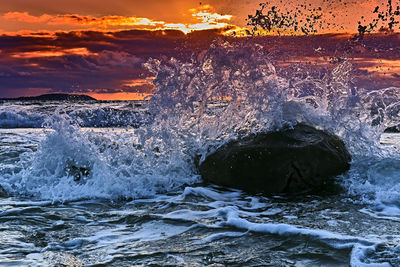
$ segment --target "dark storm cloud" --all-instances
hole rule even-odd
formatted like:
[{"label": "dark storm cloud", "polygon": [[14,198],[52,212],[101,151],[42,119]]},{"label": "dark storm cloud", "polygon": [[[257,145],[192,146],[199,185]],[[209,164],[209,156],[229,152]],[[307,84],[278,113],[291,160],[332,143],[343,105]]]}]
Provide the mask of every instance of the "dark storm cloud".
[{"label": "dark storm cloud", "polygon": [[[132,85],[132,81],[143,79],[150,75],[141,65],[151,57],[170,56],[180,57],[183,50],[178,51],[178,47],[187,40],[187,36],[178,31],[152,31],[134,30],[113,33],[95,32],[91,31],[83,32],[60,32],[48,37],[0,36],[0,97],[12,96],[14,90],[37,88],[48,88],[52,91],[61,92],[88,92],[101,90],[108,93],[121,91],[130,92],[150,92],[152,88],[149,84]],[[184,51],[184,55],[193,51]],[[201,43],[199,37],[196,43]]]},{"label": "dark storm cloud", "polygon": [[[122,92],[151,92],[152,88],[150,80],[146,80],[150,75],[144,68],[142,64],[150,58],[166,58],[175,57],[181,60],[188,60],[199,51],[208,48],[213,40],[218,36],[232,42],[257,42],[270,51],[271,58],[281,62],[296,59],[300,61],[310,61],[314,64],[329,64],[330,57],[340,52],[340,48],[345,46],[350,36],[337,35],[297,36],[267,36],[250,39],[241,39],[221,36],[219,30],[199,31],[186,35],[179,31],[170,30],[165,31],[130,30],[132,31],[106,32],[87,31],[83,32],[60,32],[45,36],[0,36],[0,97],[14,96],[22,90],[38,92],[32,89],[44,89],[56,92],[78,92],[82,93],[99,92],[109,93]],[[380,81],[385,81],[385,85],[395,84],[398,79],[393,62],[400,62],[400,39],[398,34],[388,35],[381,34],[366,37],[363,46],[355,47],[352,57],[358,58],[354,62],[361,76],[368,74],[376,74],[374,81],[374,86],[379,87]],[[387,76],[381,76],[382,69],[375,68],[379,65],[392,65],[392,70],[386,70]],[[363,80],[366,85],[370,84],[366,79]]]}]

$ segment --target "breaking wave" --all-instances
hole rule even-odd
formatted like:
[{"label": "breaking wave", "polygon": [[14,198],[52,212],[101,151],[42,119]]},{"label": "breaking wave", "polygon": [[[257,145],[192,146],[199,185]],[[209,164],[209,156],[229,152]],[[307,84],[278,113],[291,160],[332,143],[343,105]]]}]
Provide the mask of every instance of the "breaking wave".
[{"label": "breaking wave", "polygon": [[[39,107],[34,107],[34,111],[12,111],[9,107],[2,111],[4,121],[23,122],[48,129],[45,138],[39,144],[36,152],[25,154],[20,172],[3,174],[1,183],[8,192],[55,200],[67,200],[83,198],[138,198],[179,189],[184,185],[200,181],[193,159],[198,156],[205,157],[208,153],[228,140],[254,132],[275,130],[301,122],[335,134],[342,138],[353,156],[353,166],[349,173],[342,177],[343,183],[350,193],[372,201],[384,202],[380,192],[382,184],[375,181],[378,176],[369,173],[381,170],[389,159],[391,166],[398,166],[396,150],[382,147],[379,142],[384,129],[400,124],[400,92],[398,88],[388,88],[374,91],[354,87],[351,82],[353,66],[350,61],[343,61],[330,69],[297,63],[289,66],[282,66],[273,61],[262,46],[253,43],[239,44],[217,40],[209,48],[187,62],[181,62],[173,58],[167,61],[151,60],[145,65],[155,76],[154,82],[156,89],[154,96],[146,104],[135,106],[131,103],[108,104],[89,108],[83,104],[74,107],[50,108],[36,116],[27,114],[35,114]],[[82,129],[82,126],[111,126],[125,124],[125,128],[97,131],[93,129]],[[400,186],[393,178],[386,178],[392,181],[390,188]],[[378,174],[393,176],[396,172],[394,167],[393,174]],[[373,164],[380,165],[371,170]],[[136,124],[136,128],[126,127]],[[395,201],[400,201],[395,193]]]},{"label": "breaking wave", "polygon": [[112,102],[86,103],[88,102],[76,102],[72,104],[67,102],[49,102],[41,103],[36,101],[26,102],[6,103],[0,106],[0,129],[25,128],[44,128],[46,120],[53,114],[60,113],[65,114],[72,119],[81,127],[138,127],[147,123],[152,120],[144,110],[145,102],[141,101],[121,102],[116,101]]}]

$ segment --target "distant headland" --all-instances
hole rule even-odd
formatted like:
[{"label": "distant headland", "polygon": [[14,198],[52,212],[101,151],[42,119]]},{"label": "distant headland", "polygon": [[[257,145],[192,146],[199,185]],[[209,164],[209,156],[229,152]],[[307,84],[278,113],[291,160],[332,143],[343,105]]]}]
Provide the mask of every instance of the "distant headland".
[{"label": "distant headland", "polygon": [[45,94],[37,96],[29,97],[8,98],[0,98],[1,101],[96,101],[96,99],[92,97],[87,95],[73,94],[67,94],[57,93],[55,94]]}]

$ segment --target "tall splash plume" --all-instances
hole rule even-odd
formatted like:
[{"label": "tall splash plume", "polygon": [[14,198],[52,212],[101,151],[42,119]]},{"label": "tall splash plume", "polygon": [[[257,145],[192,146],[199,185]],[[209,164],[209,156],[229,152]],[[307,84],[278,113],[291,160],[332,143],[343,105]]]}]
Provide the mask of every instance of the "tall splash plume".
[{"label": "tall splash plume", "polygon": [[[254,15],[248,15],[247,25],[252,27],[250,34],[255,35],[260,34],[260,29],[268,33],[287,34],[302,34],[306,35],[313,34],[317,34],[325,32],[333,32],[336,30],[344,30],[344,27],[331,19],[338,16],[330,10],[326,10],[321,6],[316,6],[306,1],[298,3],[289,2],[287,3],[280,0],[280,4],[282,8],[268,1],[260,4]],[[369,21],[365,18],[367,17],[362,15],[358,22],[357,34],[352,38],[363,38],[364,34],[378,31],[381,32],[392,33],[396,30],[400,30],[400,25],[399,21],[400,13],[400,8],[399,3],[395,3],[396,1],[388,0],[374,7],[371,13],[373,18]],[[343,8],[347,5],[347,1],[343,1]],[[325,15],[329,14],[332,18]],[[289,4],[290,8],[285,6]]]},{"label": "tall splash plume", "polygon": [[359,22],[358,20],[358,31],[360,38],[366,33],[370,33],[378,30],[381,32],[389,33],[393,33],[396,29],[400,31],[400,27],[398,19],[400,18],[400,8],[399,4],[394,4],[391,0],[387,0],[386,4],[384,2],[379,5],[375,6],[373,13],[377,16],[369,22],[363,16]]},{"label": "tall splash plume", "polygon": [[339,62],[332,70],[321,67],[316,71],[308,65],[297,63],[287,67],[277,66],[269,56],[267,50],[255,41],[230,43],[217,39],[209,49],[192,58],[190,62],[183,63],[173,58],[167,61],[151,60],[145,65],[157,77],[154,81],[156,91],[150,102],[150,110],[157,117],[156,122],[163,128],[182,135],[190,139],[190,144],[198,143],[197,153],[202,148],[216,145],[229,139],[256,131],[265,131],[278,129],[285,125],[291,125],[301,122],[316,126],[337,134],[344,139],[354,154],[361,153],[377,148],[380,134],[386,128],[400,122],[397,118],[400,95],[394,87],[385,90],[367,92],[352,85],[352,64],[348,61]]},{"label": "tall splash plume", "polygon": [[181,141],[177,149],[184,149],[192,158],[199,154],[204,158],[208,153],[228,140],[259,131],[277,130],[283,126],[304,123],[338,135],[344,140],[353,157],[352,168],[342,179],[342,183],[350,195],[356,195],[362,202],[373,203],[394,203],[400,198],[397,192],[400,185],[385,171],[387,166],[391,166],[395,173],[399,160],[390,160],[399,157],[398,152],[380,147],[380,137],[385,129],[400,124],[400,88],[392,87],[376,90],[355,87],[353,65],[349,59],[336,61],[333,68],[300,63],[281,65],[269,53],[269,49],[258,44],[256,38],[243,42],[227,42],[217,39],[210,48],[193,57],[189,62],[181,62],[173,58],[165,61],[151,60],[145,65],[155,76],[155,93],[149,104],[149,110],[155,117],[153,128],[158,126],[158,132],[167,132],[166,137]]},{"label": "tall splash plume", "polygon": [[[83,198],[131,198],[151,196],[157,193],[179,189],[182,185],[199,181],[194,166],[194,158],[198,155],[205,156],[208,152],[230,139],[258,131],[277,130],[284,126],[302,123],[317,127],[338,135],[344,140],[354,158],[366,156],[385,156],[379,147],[379,137],[385,128],[400,124],[400,96],[398,88],[387,88],[383,90],[373,91],[356,88],[353,83],[353,67],[350,60],[337,61],[333,68],[296,63],[285,66],[280,65],[269,53],[270,49],[279,50],[279,46],[267,49],[253,39],[228,42],[217,38],[209,48],[183,62],[173,58],[168,60],[149,60],[146,66],[154,75],[155,92],[148,104],[148,112],[152,118],[144,125],[132,131],[111,133],[103,136],[91,131],[84,131],[64,113],[49,119],[48,127],[52,129],[29,161],[29,166],[23,166],[20,173],[10,175],[5,179],[14,186],[5,189],[11,192],[37,196],[41,198],[60,200]],[[70,170],[76,166],[90,169],[89,175],[76,182]]]},{"label": "tall splash plume", "polygon": [[[294,34],[299,33],[308,35],[316,33],[331,23],[328,24],[323,18],[322,9],[321,7],[314,8],[311,4],[304,3],[295,5],[291,11],[283,10],[277,6],[273,5],[269,2],[259,3],[260,9],[256,10],[255,15],[248,15],[247,25],[251,26],[252,34],[256,35],[260,34],[259,29],[261,29],[269,33],[276,33],[280,35],[281,33],[288,34]],[[337,24],[332,23],[332,26]],[[279,2],[283,5],[282,1]]]},{"label": "tall splash plume", "polygon": [[[345,31],[344,27],[333,20],[338,15],[329,9],[329,4],[327,10],[321,6],[315,6],[307,1],[296,3],[284,3],[280,1],[282,8],[267,1],[259,4],[260,8],[256,10],[255,15],[248,15],[247,24],[252,29],[246,33],[251,36],[256,36],[261,34],[308,35],[329,33],[333,33],[339,31]],[[354,35],[345,43],[343,47],[338,48],[337,52],[331,59],[332,62],[340,62],[352,57],[357,52],[358,48],[365,49],[375,49],[375,47],[368,47],[364,42],[365,35],[378,32],[380,33],[391,34],[400,30],[400,6],[391,0],[387,0],[376,6],[358,20],[358,25]],[[344,9],[348,3],[343,1]],[[291,8],[286,7],[287,4],[291,5]]]},{"label": "tall splash plume", "polygon": [[[150,110],[156,117],[155,122],[163,127],[175,133],[178,140],[183,140],[190,155],[202,154],[203,157],[211,150],[232,138],[258,131],[266,131],[279,129],[284,125],[303,123],[317,127],[338,135],[344,140],[353,157],[353,167],[343,180],[343,184],[350,194],[359,195],[363,201],[374,203],[398,201],[399,197],[397,193],[399,185],[386,176],[385,169],[387,165],[397,166],[399,161],[390,159],[399,157],[398,152],[380,147],[380,138],[385,128],[400,125],[400,88],[391,87],[375,90],[355,86],[355,68],[351,62],[359,47],[365,48],[363,31],[355,35],[343,46],[339,47],[328,64],[312,65],[301,63],[281,65],[268,51],[279,51],[279,47],[263,47],[257,43],[257,38],[228,43],[222,40],[216,40],[209,49],[192,57],[189,62],[183,62],[173,59],[163,61],[153,60],[147,63],[147,68],[157,77],[154,81],[156,89],[155,94],[150,103]],[[288,27],[293,27],[286,18],[280,19],[276,12],[278,8],[267,14],[271,19],[270,29],[283,23]],[[262,10],[257,15],[261,22],[269,21],[266,17],[261,18]],[[379,181],[382,176],[386,179]],[[316,31],[304,31],[308,33]]]}]

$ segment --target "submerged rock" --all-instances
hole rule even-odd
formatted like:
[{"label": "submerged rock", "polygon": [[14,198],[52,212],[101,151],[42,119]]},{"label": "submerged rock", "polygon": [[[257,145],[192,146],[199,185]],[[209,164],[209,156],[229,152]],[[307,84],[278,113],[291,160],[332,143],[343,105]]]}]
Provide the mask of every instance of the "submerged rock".
[{"label": "submerged rock", "polygon": [[8,197],[8,195],[4,188],[0,185],[0,198],[4,198]]},{"label": "submerged rock", "polygon": [[252,192],[275,193],[300,193],[323,189],[332,184],[333,177],[343,173],[349,169],[351,157],[343,142],[336,136],[303,124],[298,124],[292,128],[285,128],[280,131],[254,134],[241,139],[229,142],[207,156],[205,160],[199,164],[199,171],[204,181],[220,185],[237,188]]},{"label": "submerged rock", "polygon": [[70,167],[69,165],[68,171],[69,175],[73,177],[76,182],[80,181],[82,178],[87,177],[89,176],[90,172],[88,168],[75,166],[76,165],[71,165]]}]

